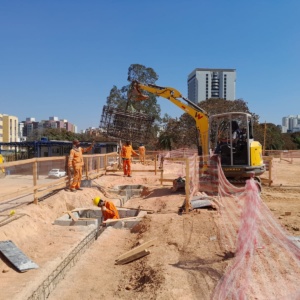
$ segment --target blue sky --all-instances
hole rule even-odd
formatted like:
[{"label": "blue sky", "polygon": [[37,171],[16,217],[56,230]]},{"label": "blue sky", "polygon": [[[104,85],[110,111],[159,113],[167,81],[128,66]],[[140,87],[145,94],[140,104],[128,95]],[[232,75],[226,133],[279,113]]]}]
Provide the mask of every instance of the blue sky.
[{"label": "blue sky", "polygon": [[[51,0],[46,1],[30,0],[0,0],[0,113],[17,116],[21,122],[27,117],[35,117],[37,121],[48,119],[53,115],[77,125],[79,130],[99,126],[102,110],[111,89],[115,85],[119,88],[127,84],[127,74],[129,66],[136,63],[153,68],[159,76],[158,85],[174,87],[187,97],[187,76],[196,68],[231,68],[237,71],[236,97],[244,99],[248,104],[250,110],[260,116],[260,122],[269,122],[280,125],[283,116],[300,114],[300,17],[300,0],[228,0],[205,1],[201,0],[153,0],[149,1],[137,0],[112,0],[108,1],[96,0]],[[163,113],[167,113],[172,117],[179,117],[183,112],[167,100],[158,98]]]}]

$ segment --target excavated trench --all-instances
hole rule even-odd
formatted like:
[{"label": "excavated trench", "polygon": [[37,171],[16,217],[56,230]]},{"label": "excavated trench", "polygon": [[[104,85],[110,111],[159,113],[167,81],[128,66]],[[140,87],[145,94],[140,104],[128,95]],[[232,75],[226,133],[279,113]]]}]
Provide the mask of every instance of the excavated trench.
[{"label": "excavated trench", "polygon": [[105,227],[101,226],[102,222],[102,215],[101,210],[90,208],[81,208],[75,209],[70,212],[66,213],[54,221],[52,224],[64,226],[85,226],[94,225],[95,229],[90,232],[84,239],[80,241],[77,245],[46,279],[39,286],[27,300],[39,300],[46,299],[55,288],[60,281],[64,278],[66,274],[76,263],[80,258],[80,257],[105,230],[107,227],[111,227],[121,229],[131,229],[142,220],[141,219],[148,213],[145,211],[141,211],[138,209],[129,209],[122,207],[129,199],[135,196],[140,196],[142,190],[145,187],[141,185],[123,185],[121,186],[115,186],[110,192],[116,195],[116,199],[112,202],[117,202],[120,219],[110,221]]}]

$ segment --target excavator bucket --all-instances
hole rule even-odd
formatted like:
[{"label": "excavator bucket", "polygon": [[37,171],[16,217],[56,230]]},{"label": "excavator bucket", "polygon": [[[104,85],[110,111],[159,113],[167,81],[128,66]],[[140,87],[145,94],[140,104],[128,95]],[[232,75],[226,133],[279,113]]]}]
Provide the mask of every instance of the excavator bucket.
[{"label": "excavator bucket", "polygon": [[128,98],[136,101],[141,101],[146,100],[150,97],[149,96],[143,95],[141,91],[138,88],[135,82],[133,82],[130,89],[128,96]]}]

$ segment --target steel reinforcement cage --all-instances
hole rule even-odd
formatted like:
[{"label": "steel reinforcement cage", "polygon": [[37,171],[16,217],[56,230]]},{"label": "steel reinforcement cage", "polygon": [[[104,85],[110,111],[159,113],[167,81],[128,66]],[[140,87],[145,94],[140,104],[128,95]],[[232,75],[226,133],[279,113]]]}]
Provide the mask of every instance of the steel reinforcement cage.
[{"label": "steel reinforcement cage", "polygon": [[100,127],[108,137],[112,137],[129,140],[140,143],[144,143],[150,136],[151,132],[151,128],[154,122],[154,118],[142,113],[125,111],[119,110],[119,109],[107,106],[104,106],[103,109],[99,128]]}]

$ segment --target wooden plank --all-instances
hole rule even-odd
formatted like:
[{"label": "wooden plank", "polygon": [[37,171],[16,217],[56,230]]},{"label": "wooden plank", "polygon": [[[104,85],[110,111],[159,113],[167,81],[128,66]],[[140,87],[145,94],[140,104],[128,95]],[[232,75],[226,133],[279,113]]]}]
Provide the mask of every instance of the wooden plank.
[{"label": "wooden plank", "polygon": [[29,188],[25,188],[21,190],[8,193],[1,195],[0,196],[0,201],[6,200],[9,199],[14,198],[25,195],[33,193],[33,187],[27,187]]},{"label": "wooden plank", "polygon": [[58,179],[53,180],[52,179],[50,184],[49,182],[45,183],[36,185],[33,186],[33,189],[40,189],[46,187],[51,187],[55,185],[57,185],[61,183],[67,182],[68,180],[68,178],[67,177],[63,177]]},{"label": "wooden plank", "polygon": [[137,218],[141,218],[137,216],[134,217],[130,217],[117,219],[109,219],[105,221],[103,221],[104,224],[109,223],[111,223],[119,221],[133,220]]},{"label": "wooden plank", "polygon": [[63,189],[61,188],[66,188],[66,183],[62,183],[53,187],[45,188],[47,189],[39,190],[36,194],[36,196],[39,198],[47,194],[49,194],[49,192],[53,192],[54,190]]},{"label": "wooden plank", "polygon": [[190,174],[189,167],[189,162],[187,159],[186,164],[186,172],[185,189],[186,196],[185,205],[185,212],[188,213],[190,208],[190,181],[189,172]]},{"label": "wooden plank", "polygon": [[141,208],[137,207],[139,208],[124,207],[115,206],[117,207],[115,208],[122,208],[132,210],[136,210],[150,212],[154,212],[154,210],[145,209]]},{"label": "wooden plank", "polygon": [[121,260],[117,260],[115,263],[115,264],[120,265],[125,264],[138,259],[150,254],[150,251],[146,249],[144,249],[137,253],[133,254],[128,257],[125,258]]},{"label": "wooden plank", "polygon": [[74,216],[72,212],[70,211],[66,211],[68,212],[64,212],[66,213],[70,216],[72,220],[76,222],[77,220],[78,222],[78,218]]},{"label": "wooden plank", "polygon": [[131,168],[131,172],[157,172],[154,170],[142,170],[136,169],[132,170]]},{"label": "wooden plank", "polygon": [[[38,179],[37,170],[37,162],[34,162],[33,165],[33,185],[34,187],[37,186],[37,177]],[[38,204],[37,190],[35,187],[33,191],[34,195],[34,204]]]},{"label": "wooden plank", "polygon": [[94,206],[90,208],[77,208],[70,211],[72,212],[84,211],[89,210],[101,210],[101,208]]},{"label": "wooden plank", "polygon": [[134,248],[128,251],[117,258],[116,261],[120,261],[124,259],[142,251],[156,244],[157,238],[156,238],[151,240],[147,242],[146,242],[141,245]]},{"label": "wooden plank", "polygon": [[164,160],[173,161],[179,161],[182,162],[180,161],[184,162],[187,161],[187,158],[164,158]]},{"label": "wooden plank", "polygon": [[[132,174],[134,172],[157,172],[154,170],[143,170],[135,169],[133,170],[131,169]],[[124,171],[120,169],[114,170],[107,169],[106,172],[122,172]]]}]

